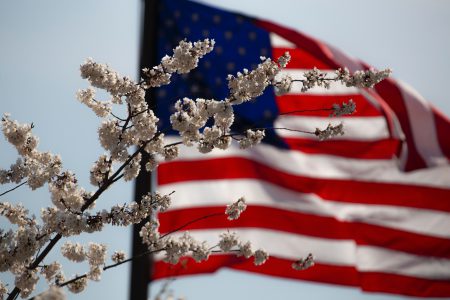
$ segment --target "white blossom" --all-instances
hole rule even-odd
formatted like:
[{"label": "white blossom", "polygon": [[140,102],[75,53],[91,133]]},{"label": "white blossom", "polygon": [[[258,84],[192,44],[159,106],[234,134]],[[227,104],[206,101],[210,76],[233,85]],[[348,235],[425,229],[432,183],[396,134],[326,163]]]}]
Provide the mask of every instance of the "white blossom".
[{"label": "white blossom", "polygon": [[29,223],[33,221],[32,220],[28,218],[28,210],[21,204],[14,205],[7,202],[0,202],[0,215],[4,216],[5,217],[13,224],[19,225],[20,226],[24,226]]},{"label": "white blossom", "polygon": [[16,121],[11,121],[9,118],[10,114],[4,114],[2,121],[2,127],[3,133],[8,142],[15,146],[20,155],[28,156],[34,151],[38,143],[38,139],[31,134],[32,124],[20,124]]},{"label": "white blossom", "polygon": [[143,76],[145,80],[145,87],[158,87],[164,85],[169,84],[172,73],[184,74],[189,72],[196,67],[197,67],[199,59],[208,53],[212,51],[215,43],[214,40],[206,39],[205,40],[192,43],[185,41],[180,41],[179,45],[173,50],[173,55],[171,56],[166,55],[162,60],[161,64],[150,69],[148,68],[143,69]]},{"label": "white blossom", "polygon": [[291,266],[294,270],[305,270],[313,266],[314,266],[314,258],[312,254],[310,252],[306,258],[302,258],[297,261],[293,262]]},{"label": "white blossom", "polygon": [[165,160],[168,161],[175,159],[177,156],[178,158],[179,151],[178,147],[176,145],[172,145],[174,146],[166,147],[164,149],[163,155]]},{"label": "white blossom", "polygon": [[111,257],[111,260],[115,263],[119,263],[125,260],[126,257],[125,252],[121,251],[115,251]]},{"label": "white blossom", "polygon": [[192,238],[187,231],[182,236],[177,239],[170,237],[164,240],[165,256],[163,260],[171,264],[177,264],[182,256],[185,256],[191,248]]},{"label": "white blossom", "polygon": [[239,145],[241,149],[246,149],[256,145],[257,144],[261,142],[265,135],[265,131],[263,130],[253,130],[249,129],[245,132],[245,136],[239,140]]},{"label": "white blossom", "polygon": [[279,81],[278,80],[274,86],[276,95],[279,96],[283,95],[289,92],[291,89],[293,81],[292,77],[289,75],[284,75]]},{"label": "white blossom", "polygon": [[50,282],[61,270],[61,264],[57,262],[53,262],[52,264],[43,266],[40,273],[43,274],[47,281]]},{"label": "white blossom", "polygon": [[248,259],[249,258],[254,255],[254,253],[252,249],[252,245],[250,241],[245,242],[247,243],[239,243],[238,248],[238,256],[243,256]]},{"label": "white blossom", "polygon": [[239,244],[239,241],[236,233],[234,232],[225,232],[220,235],[220,240],[218,244],[219,247],[222,251],[227,252],[231,250],[231,249]]},{"label": "white blossom", "polygon": [[173,57],[167,56],[164,57],[161,64],[166,71],[170,73],[176,72],[180,74],[187,73],[196,67],[197,67],[199,59],[208,53],[212,51],[215,43],[214,40],[205,39],[205,40],[192,43],[185,41],[180,41],[179,45],[174,49]]},{"label": "white blossom", "polygon": [[145,224],[141,229],[139,233],[140,237],[142,238],[142,242],[148,246],[150,250],[156,248],[160,245],[159,242],[160,235],[158,229],[159,225],[158,221],[152,220],[145,223]]},{"label": "white blossom", "polygon": [[36,270],[25,270],[15,277],[15,286],[20,289],[20,295],[23,299],[24,298],[28,297],[34,290],[39,279],[39,277],[36,273]]},{"label": "white blossom", "polygon": [[87,250],[86,255],[88,258],[89,264],[95,266],[99,265],[103,265],[106,259],[106,254],[107,246],[104,244],[100,244],[91,242],[88,246],[88,252]]},{"label": "white blossom", "polygon": [[151,172],[155,170],[158,165],[158,164],[157,160],[156,160],[154,155],[150,155],[148,158],[148,160],[145,165],[145,168],[147,172]]},{"label": "white blossom", "polygon": [[269,254],[265,251],[263,249],[259,249],[254,252],[254,264],[257,266],[261,265],[265,263],[269,257]]},{"label": "white blossom", "polygon": [[107,155],[101,155],[96,162],[95,162],[90,171],[90,181],[92,185],[99,186],[109,177],[112,171],[112,162],[108,157]]},{"label": "white blossom", "polygon": [[73,293],[80,293],[86,288],[87,284],[87,278],[83,277],[85,278],[80,278],[72,282],[67,285],[68,289]]},{"label": "white blossom", "polygon": [[63,210],[67,209],[77,211],[82,207],[85,201],[84,198],[87,195],[84,189],[79,188],[78,181],[73,173],[69,171],[66,171],[55,177],[49,184],[49,189],[53,203],[57,207]]},{"label": "white blossom", "polygon": [[8,293],[8,290],[6,286],[0,281],[0,300],[3,300],[5,295]]},{"label": "white blossom", "polygon": [[356,110],[356,104],[351,98],[348,103],[344,102],[343,101],[342,105],[337,104],[333,104],[332,108],[333,110],[332,114],[329,116],[339,117],[345,115],[353,114]]},{"label": "white blossom", "polygon": [[92,58],[88,58],[85,63],[80,66],[81,77],[88,80],[92,86],[108,91],[112,95],[123,95],[134,92],[139,88],[136,83],[127,77],[123,77],[115,71],[105,64],[101,64],[94,62]]},{"label": "white blossom", "polygon": [[235,202],[229,205],[227,205],[225,212],[225,213],[227,216],[228,220],[234,220],[239,218],[241,213],[247,208],[246,202],[244,197],[241,197]]},{"label": "white blossom", "polygon": [[162,133],[157,136],[156,136],[151,140],[146,145],[144,149],[148,154],[153,155],[156,153],[163,153],[164,149],[164,133],[163,135]]},{"label": "white blossom", "polygon": [[[158,193],[154,193],[156,194],[151,195],[151,205],[152,209],[162,212],[166,211],[169,207],[171,203],[171,199],[170,195],[162,195]],[[149,196],[144,196],[144,198],[148,197]]]},{"label": "white blossom", "polygon": [[33,190],[40,187],[50,180],[54,176],[60,172],[61,164],[61,160],[59,156],[46,152],[41,152],[37,150],[38,138],[32,135],[31,130],[33,126],[30,124],[20,124],[16,121],[9,120],[9,114],[5,114],[2,119],[2,130],[5,137],[17,150],[22,157],[17,159],[16,163],[11,166],[9,170],[0,170],[0,183],[6,183],[10,182],[19,183],[22,179],[27,178],[28,184]]},{"label": "white blossom", "polygon": [[61,248],[61,252],[63,256],[72,261],[77,262],[81,262],[85,260],[86,258],[86,254],[84,250],[82,245],[78,243],[73,243],[68,241],[66,242],[65,242]]},{"label": "white blossom", "polygon": [[339,69],[336,71],[337,79],[342,83],[349,87],[370,88],[376,84],[390,76],[393,70],[389,69],[385,69],[381,71],[376,71],[375,69],[371,69],[363,71],[357,71],[352,75],[347,68],[343,69]]},{"label": "white blossom", "polygon": [[66,296],[63,290],[63,289],[53,285],[46,291],[38,295],[33,299],[38,300],[65,300],[66,298]]},{"label": "white blossom", "polygon": [[100,281],[101,279],[101,275],[103,271],[103,269],[101,266],[97,265],[91,265],[90,268],[89,272],[87,274],[87,278],[93,281]]},{"label": "white blossom", "polygon": [[139,175],[141,158],[141,154],[139,153],[140,154],[136,155],[124,169],[123,171],[124,179],[125,181],[129,181],[134,179]]},{"label": "white blossom", "polygon": [[189,250],[192,252],[192,256],[196,262],[199,262],[204,261],[208,259],[211,252],[210,248],[206,242],[205,241],[200,243],[196,241],[193,241],[190,246]]},{"label": "white blossom", "polygon": [[262,62],[255,69],[250,72],[245,68],[242,73],[238,72],[236,76],[228,75],[228,87],[230,91],[230,103],[236,105],[250,100],[262,95],[265,89],[274,82],[275,77],[281,70],[280,66],[269,58],[261,57]]},{"label": "white blossom", "polygon": [[285,52],[283,55],[278,58],[278,64],[283,68],[285,68],[291,59],[291,57],[289,53],[290,52]]},{"label": "white blossom", "polygon": [[336,136],[340,135],[344,135],[343,123],[341,123],[337,125],[332,125],[331,123],[329,124],[328,124],[327,128],[323,130],[316,128],[315,133],[316,136],[322,141],[330,138]]},{"label": "white blossom", "polygon": [[90,87],[84,90],[79,90],[76,95],[78,100],[93,110],[96,115],[103,118],[108,116],[111,112],[112,108],[111,106],[111,102],[107,101],[105,102],[101,102],[94,99],[95,95],[95,90]]},{"label": "white blossom", "polygon": [[114,120],[104,120],[98,130],[99,138],[101,146],[106,150],[109,151],[113,160],[121,161],[125,161],[129,155],[127,150],[124,141],[120,139],[122,131],[120,126],[118,122]]},{"label": "white blossom", "polygon": [[312,70],[306,71],[303,75],[304,78],[303,83],[301,90],[303,92],[305,92],[310,89],[316,86],[323,87],[328,89],[330,86],[330,81],[327,80],[326,77],[327,74],[322,72],[318,69],[315,66]]}]

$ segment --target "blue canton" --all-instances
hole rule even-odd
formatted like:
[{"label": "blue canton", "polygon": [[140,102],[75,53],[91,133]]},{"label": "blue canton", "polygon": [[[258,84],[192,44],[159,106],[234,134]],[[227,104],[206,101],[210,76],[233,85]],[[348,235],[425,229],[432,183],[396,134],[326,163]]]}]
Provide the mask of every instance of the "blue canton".
[{"label": "blue canton", "polygon": [[[245,68],[252,70],[260,61],[260,56],[270,57],[272,52],[268,32],[254,25],[252,18],[208,7],[184,0],[162,0],[160,4],[158,36],[158,59],[172,53],[172,49],[178,45],[179,41],[185,38],[189,41],[195,41],[207,38],[214,39],[216,43],[213,52],[201,59],[198,67],[188,74],[183,75],[173,74],[171,84],[158,88],[156,92],[157,102],[157,114],[161,121],[160,128],[166,128],[170,126],[169,117],[173,110],[173,104],[179,99],[184,97],[223,100],[228,96],[227,74],[235,74]],[[231,129],[236,132],[243,132],[245,129],[259,127],[271,128],[278,114],[278,110],[273,89],[269,87],[262,96],[258,97],[257,101],[234,106],[235,114],[235,124]],[[264,142],[285,148],[285,143],[275,134],[274,130],[267,130]]]}]

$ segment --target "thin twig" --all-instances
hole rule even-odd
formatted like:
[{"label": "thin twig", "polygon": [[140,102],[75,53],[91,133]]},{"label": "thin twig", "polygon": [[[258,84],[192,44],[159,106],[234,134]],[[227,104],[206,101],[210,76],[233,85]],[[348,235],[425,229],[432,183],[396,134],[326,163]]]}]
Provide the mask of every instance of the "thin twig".
[{"label": "thin twig", "polygon": [[10,189],[0,194],[0,197],[8,193],[13,191],[22,186],[24,185],[29,181],[24,181],[26,182],[23,182],[19,184],[13,188]]},{"label": "thin twig", "polygon": [[111,115],[120,121],[126,122],[125,121],[127,120],[122,118],[121,118],[116,115],[112,112],[110,112]]},{"label": "thin twig", "polygon": [[215,214],[206,215],[190,221],[173,230],[168,232],[164,234],[160,237],[161,239],[182,229],[196,222],[206,219],[219,216],[223,216],[225,214],[223,213],[213,213]]},{"label": "thin twig", "polygon": [[323,111],[331,111],[334,109],[332,108],[323,108],[321,109],[314,109],[302,110],[298,110],[290,111],[282,113],[279,113],[279,115],[284,115],[296,113],[312,112]]}]

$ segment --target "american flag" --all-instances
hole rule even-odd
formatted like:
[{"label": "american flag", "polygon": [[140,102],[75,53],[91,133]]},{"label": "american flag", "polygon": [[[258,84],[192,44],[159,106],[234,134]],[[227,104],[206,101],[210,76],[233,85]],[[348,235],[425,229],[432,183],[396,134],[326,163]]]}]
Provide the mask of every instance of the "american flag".
[{"label": "american flag", "polygon": [[[267,130],[264,143],[247,151],[235,146],[226,151],[216,150],[207,155],[199,154],[195,148],[182,148],[180,159],[160,164],[158,171],[158,190],[167,193],[174,191],[172,210],[159,215],[162,232],[168,232],[200,217],[224,211],[224,206],[244,195],[250,205],[240,219],[230,222],[224,216],[195,222],[186,227],[196,238],[217,242],[218,234],[227,229],[234,231],[244,240],[251,240],[256,247],[262,247],[270,253],[271,259],[263,266],[255,267],[251,261],[228,255],[214,255],[200,265],[188,258],[175,267],[157,260],[153,278],[213,272],[224,267],[281,277],[358,287],[365,291],[380,292],[427,297],[450,297],[450,140],[446,135],[450,130],[450,121],[410,87],[393,79],[387,79],[372,89],[358,89],[334,85],[328,90],[317,88],[300,94],[301,84],[294,86],[289,94],[277,97],[271,88],[254,102],[236,106],[236,124],[233,129],[240,132],[250,127],[287,128],[303,131],[314,131],[316,127],[323,128],[330,122],[336,124],[343,120],[346,135],[332,140],[319,142],[314,136],[278,129]],[[157,112],[163,128],[170,126],[168,119],[175,101],[183,97],[224,99],[228,94],[226,77],[245,68],[254,68],[260,61],[259,56],[277,57],[289,50],[292,58],[285,72],[299,79],[304,71],[316,67],[324,71],[345,67],[353,71],[370,68],[365,63],[349,57],[331,46],[306,35],[272,23],[182,0],[162,0],[160,4],[160,24],[158,38],[159,58],[169,53],[183,37],[192,41],[212,37],[216,42],[214,53],[206,56],[189,76],[175,77],[170,85],[157,90]],[[329,119],[329,111],[320,110],[351,99],[357,104],[357,111],[353,116]],[[313,252],[317,265],[305,271],[292,270],[290,263]]]}]

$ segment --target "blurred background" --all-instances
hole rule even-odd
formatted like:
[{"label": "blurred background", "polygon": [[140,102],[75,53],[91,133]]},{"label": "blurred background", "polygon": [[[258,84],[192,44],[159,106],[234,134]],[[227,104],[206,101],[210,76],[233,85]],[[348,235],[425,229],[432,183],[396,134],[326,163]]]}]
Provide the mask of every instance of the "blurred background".
[{"label": "blurred background", "polygon": [[[55,1],[3,0],[0,5],[0,112],[9,112],[18,122],[34,122],[34,132],[40,139],[39,150],[61,154],[65,167],[77,175],[80,185],[90,190],[89,171],[93,162],[103,153],[97,142],[97,127],[100,121],[89,109],[78,102],[75,97],[76,90],[88,86],[79,76],[79,65],[88,57],[107,63],[122,74],[135,78],[138,73],[138,60],[141,26],[142,0]],[[210,0],[200,2],[270,20],[299,30],[329,43],[377,68],[389,67],[394,70],[393,76],[410,84],[426,98],[446,114],[450,116],[450,105],[447,99],[447,72],[450,68],[450,37],[447,32],[450,27],[450,2],[437,0],[357,1],[307,0],[297,1],[279,0],[273,3],[256,1],[229,0],[220,3]],[[188,277],[176,280],[171,286],[175,296],[182,296],[187,299],[294,299],[303,298],[326,299],[404,299],[400,297],[377,294],[363,294],[356,289],[277,279],[246,273],[224,270],[214,275]],[[128,299],[129,265],[123,265],[104,273],[100,283],[89,282],[87,290],[81,295],[69,294],[69,299]],[[92,241],[108,243],[109,254],[119,249],[131,253],[131,228],[107,228],[103,233],[78,236],[75,241],[85,243]],[[51,204],[46,187],[32,193],[27,187],[23,187],[3,197],[0,201],[21,202],[38,216],[40,207]],[[99,209],[113,204],[129,202],[133,197],[133,184],[120,183],[108,191],[98,204]],[[15,150],[1,137],[0,142],[0,168],[7,168],[18,158]],[[87,271],[87,264],[73,265],[55,252],[45,262],[49,263],[56,259],[62,263],[67,277]],[[2,272],[0,281],[13,285],[13,277]],[[161,288],[162,282],[156,282],[149,287],[153,296]],[[8,223],[2,219],[0,225],[2,229],[8,228]],[[45,285],[41,283],[37,291],[42,291]],[[0,192],[6,190],[8,186],[1,186]]]}]

